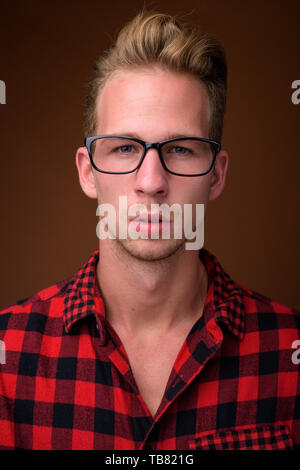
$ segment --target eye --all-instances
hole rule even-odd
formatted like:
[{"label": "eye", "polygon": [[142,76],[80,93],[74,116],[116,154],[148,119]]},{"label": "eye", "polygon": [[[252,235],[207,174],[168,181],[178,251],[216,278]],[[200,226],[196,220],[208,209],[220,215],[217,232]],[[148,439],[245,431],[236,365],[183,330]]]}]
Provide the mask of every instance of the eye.
[{"label": "eye", "polygon": [[124,145],[119,147],[118,148],[117,146],[116,151],[120,151],[122,153],[130,153],[132,151],[133,147],[132,145]]},{"label": "eye", "polygon": [[176,147],[175,148],[177,153],[185,153],[190,151],[187,149],[188,148],[178,146]]},{"label": "eye", "polygon": [[181,146],[170,146],[167,150],[172,153],[184,155],[190,153],[190,150],[185,147]]}]

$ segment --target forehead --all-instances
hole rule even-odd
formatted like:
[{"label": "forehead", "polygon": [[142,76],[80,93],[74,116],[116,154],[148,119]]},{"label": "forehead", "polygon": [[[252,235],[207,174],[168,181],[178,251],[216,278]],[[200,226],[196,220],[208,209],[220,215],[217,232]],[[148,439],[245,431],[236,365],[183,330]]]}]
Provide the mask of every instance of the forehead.
[{"label": "forehead", "polygon": [[147,126],[148,128],[167,125],[177,127],[179,124],[181,132],[190,130],[191,126],[197,134],[201,131],[196,126],[201,126],[202,132],[207,132],[210,115],[210,105],[205,85],[197,78],[188,74],[171,72],[157,68],[141,68],[134,70],[120,70],[110,78],[97,98],[96,106],[98,130],[104,133],[120,131],[124,125],[133,130],[137,126]]}]

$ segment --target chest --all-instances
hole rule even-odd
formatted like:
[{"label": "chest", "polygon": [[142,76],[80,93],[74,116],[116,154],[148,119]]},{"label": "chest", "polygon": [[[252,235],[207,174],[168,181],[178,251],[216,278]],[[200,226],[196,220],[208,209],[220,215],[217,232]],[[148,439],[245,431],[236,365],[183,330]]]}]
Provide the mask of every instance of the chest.
[{"label": "chest", "polygon": [[167,339],[163,342],[153,344],[152,346],[132,343],[123,343],[127,354],[132,372],[139,391],[151,414],[154,416],[160,404],[164,394],[169,377],[178,354],[185,338]]}]

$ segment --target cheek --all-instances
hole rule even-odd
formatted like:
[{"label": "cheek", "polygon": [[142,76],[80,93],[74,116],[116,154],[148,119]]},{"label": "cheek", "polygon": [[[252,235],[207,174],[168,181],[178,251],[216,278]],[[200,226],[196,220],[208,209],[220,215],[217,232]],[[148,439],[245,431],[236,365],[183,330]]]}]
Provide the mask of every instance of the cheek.
[{"label": "cheek", "polygon": [[[208,200],[210,184],[210,178],[206,178],[206,180],[204,175],[204,177],[197,177],[189,186],[183,193],[183,197],[182,200],[186,203],[190,203],[194,204],[199,203],[205,204]],[[198,180],[201,178],[201,181]]]},{"label": "cheek", "polygon": [[101,204],[106,202],[110,202],[109,185],[107,184],[107,180],[105,179],[105,175],[96,175],[95,179],[95,183],[97,194],[98,204]]},{"label": "cheek", "polygon": [[117,209],[119,200],[119,196],[127,196],[126,189],[126,182],[123,177],[122,179],[116,175],[110,175],[100,174],[96,179],[96,187],[98,198],[99,203],[112,203]]}]

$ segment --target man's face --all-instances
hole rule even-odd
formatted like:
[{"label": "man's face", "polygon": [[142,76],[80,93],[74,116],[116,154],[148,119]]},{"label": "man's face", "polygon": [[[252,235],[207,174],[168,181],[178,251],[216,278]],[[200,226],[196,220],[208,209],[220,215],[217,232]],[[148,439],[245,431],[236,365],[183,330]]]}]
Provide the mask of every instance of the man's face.
[{"label": "man's face", "polygon": [[[179,136],[209,138],[210,105],[205,86],[193,77],[185,74],[177,74],[152,68],[120,72],[107,82],[97,102],[97,135],[106,134],[116,134],[136,137],[148,142],[157,142]],[[133,173],[118,175],[103,174],[92,169],[98,204],[109,203],[116,207],[117,219],[117,239],[111,242],[119,244],[134,257],[146,260],[156,260],[166,258],[183,249],[186,239],[175,239],[171,233],[171,239],[118,239],[118,222],[119,196],[127,196],[127,206],[138,203],[145,205],[150,213],[152,204],[180,204],[183,213],[184,204],[192,204],[194,209],[197,203],[207,204],[208,200],[217,197],[218,191],[213,192],[214,170],[206,175],[198,177],[186,177],[170,174],[162,166],[156,149],[149,149],[141,167]]]}]

